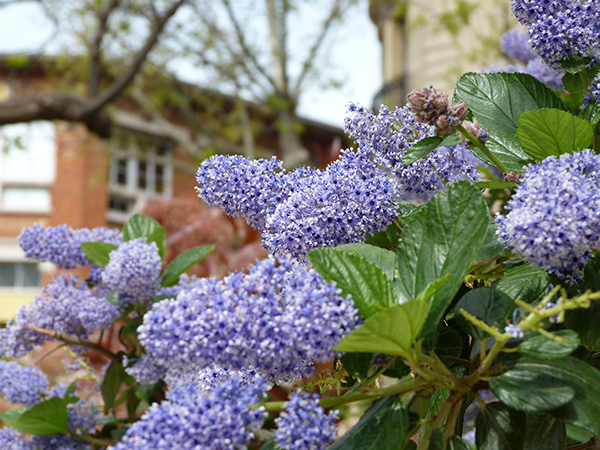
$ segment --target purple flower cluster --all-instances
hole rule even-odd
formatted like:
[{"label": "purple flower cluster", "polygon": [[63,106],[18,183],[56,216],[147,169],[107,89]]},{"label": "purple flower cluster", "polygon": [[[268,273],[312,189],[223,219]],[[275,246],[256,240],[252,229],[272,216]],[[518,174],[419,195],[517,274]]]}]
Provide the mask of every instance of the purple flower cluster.
[{"label": "purple flower cluster", "polygon": [[54,227],[44,227],[40,222],[23,230],[18,239],[20,245],[27,257],[42,262],[51,262],[61,269],[72,269],[91,265],[85,254],[80,250],[81,243],[99,241],[119,245],[123,240],[118,230],[101,227],[90,230],[85,228],[75,230],[67,225],[61,225]]},{"label": "purple flower cluster", "polygon": [[319,404],[319,397],[316,393],[312,395],[297,390],[285,404],[285,409],[275,421],[277,427],[275,437],[278,448],[289,450],[323,450],[336,439],[337,435],[336,423],[337,419],[336,412],[332,411],[327,415],[324,410]]},{"label": "purple flower cluster", "polygon": [[102,272],[102,281],[105,287],[114,292],[118,293],[124,302],[134,302],[154,298],[160,286],[160,273],[162,261],[156,243],[152,242],[148,244],[145,238],[139,238],[124,243],[110,253],[110,261]]},{"label": "purple flower cluster", "polygon": [[[130,375],[134,377],[138,382],[152,384],[157,382],[166,375],[166,371],[155,364],[153,360],[146,353],[136,360],[128,360],[130,359],[124,357],[123,366],[126,367],[125,371]],[[131,361],[135,364],[129,367],[127,367]]]},{"label": "purple flower cluster", "polygon": [[462,179],[477,180],[477,161],[473,154],[465,149],[463,145],[439,147],[425,157],[406,166],[402,164],[402,157],[407,149],[414,143],[434,134],[432,127],[417,121],[407,108],[397,108],[393,111],[382,105],[377,115],[360,105],[350,103],[349,108],[350,113],[345,120],[345,132],[359,144],[358,153],[367,155],[379,168],[385,172],[392,183],[392,197],[396,199],[415,200],[426,200],[450,183]]},{"label": "purple flower cluster", "polygon": [[341,244],[363,241],[365,234],[373,234],[383,229],[398,217],[392,197],[392,183],[385,173],[377,167],[368,155],[345,151],[340,159],[331,164],[326,170],[313,177],[310,188],[295,193],[277,207],[273,214],[268,217],[265,229],[262,234],[264,247],[272,253],[287,253],[302,260],[310,250],[317,247],[336,246]]},{"label": "purple flower cluster", "polygon": [[513,251],[529,262],[559,276],[575,281],[581,277],[581,271],[592,254],[592,250],[600,247],[600,156],[587,149],[570,155],[565,153],[558,158],[550,156],[538,164],[529,166],[523,176],[523,182],[518,187],[507,207],[509,213],[505,216],[498,214],[496,218],[499,238]]},{"label": "purple flower cluster", "polygon": [[533,53],[539,56],[551,67],[555,69],[560,69],[560,61],[565,60],[573,56],[585,56],[589,54],[591,49],[599,47],[600,41],[600,11],[598,3],[594,1],[564,0],[549,0],[545,1],[531,0],[513,0],[512,9],[519,22],[528,28],[529,38],[532,47]]},{"label": "purple flower cluster", "polygon": [[37,368],[30,366],[22,366],[15,362],[9,362],[0,360],[0,396],[12,403],[21,403],[27,406],[32,406],[42,400],[41,395],[45,394],[48,388],[48,381],[44,373]]},{"label": "purple flower cluster", "polygon": [[16,318],[9,321],[6,328],[0,330],[0,349],[5,356],[14,357],[22,356],[32,351],[35,345],[40,345],[50,337],[22,327],[32,327],[43,328],[50,331],[57,331],[84,338],[88,336],[90,331],[108,328],[122,313],[121,308],[106,301],[105,290],[100,287],[96,288],[89,288],[86,282],[75,276],[59,273],[53,277],[47,286],[42,290],[42,294],[35,297],[30,304],[22,306],[17,313]]},{"label": "purple flower cluster", "polygon": [[154,404],[139,420],[131,426],[122,440],[115,446],[113,450],[135,450],[139,449],[170,450],[176,448],[187,449],[224,450],[245,449],[253,436],[248,427],[260,428],[266,415],[263,408],[252,409],[250,405],[258,403],[264,391],[264,383],[247,385],[240,378],[232,377],[219,383],[209,392],[202,392],[193,384],[179,387],[167,393],[167,400],[159,404]]},{"label": "purple flower cluster", "polygon": [[502,51],[507,57],[515,60],[523,64],[526,64],[535,57],[529,43],[529,38],[527,34],[518,29],[514,29],[506,32],[501,38],[500,42]]},{"label": "purple flower cluster", "polygon": [[342,298],[335,287],[325,282],[317,273],[287,259],[272,257],[254,264],[249,274],[233,273],[223,280],[205,279],[201,285],[189,291],[182,291],[176,299],[164,300],[154,304],[152,310],[145,315],[143,324],[138,328],[138,338],[154,361],[167,369],[182,367],[201,369],[214,363],[224,368],[239,370],[252,367],[269,381],[299,379],[312,371],[312,362],[328,360],[334,356],[333,348],[343,336],[357,326],[359,316],[351,300]]},{"label": "purple flower cluster", "polygon": [[29,438],[27,435],[21,434],[16,430],[10,427],[6,426],[0,429],[0,447],[4,450],[90,450],[91,447],[80,440],[64,434],[47,436],[33,436]]}]

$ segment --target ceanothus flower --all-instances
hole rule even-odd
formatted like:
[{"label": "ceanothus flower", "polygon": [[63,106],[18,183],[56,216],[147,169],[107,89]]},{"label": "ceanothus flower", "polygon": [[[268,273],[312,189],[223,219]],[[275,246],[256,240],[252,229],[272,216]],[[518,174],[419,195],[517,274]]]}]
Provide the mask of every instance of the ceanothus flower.
[{"label": "ceanothus flower", "polygon": [[219,383],[210,391],[201,391],[194,383],[169,390],[167,394],[167,400],[159,404],[153,404],[141,418],[128,429],[121,442],[114,446],[112,450],[171,450],[175,448],[213,450],[245,450],[253,435],[249,427],[260,428],[266,415],[264,408],[251,409],[251,405],[256,404],[262,397],[265,387],[265,383],[245,384],[241,378],[232,377]]},{"label": "ceanothus flower", "polygon": [[204,278],[202,284],[191,290],[181,292],[176,299],[168,299],[154,304],[151,310],[145,314],[143,323],[138,329],[138,339],[155,363],[169,370],[175,368],[202,369],[214,363],[224,368],[237,370],[253,368],[268,381],[299,379],[313,371],[312,364],[317,361],[327,361],[334,356],[333,348],[343,336],[357,326],[359,316],[351,300],[341,297],[337,288],[325,282],[315,271],[294,263],[289,258],[270,258],[255,263],[248,274],[236,272],[221,280]]},{"label": "ceanothus flower", "polygon": [[516,60],[522,64],[526,64],[535,57],[530,46],[528,34],[518,29],[512,29],[503,34],[500,40],[502,52],[509,58]]},{"label": "ceanothus flower", "polygon": [[45,394],[48,388],[48,381],[45,375],[40,369],[30,366],[22,366],[15,362],[9,362],[0,360],[0,395],[12,403],[21,403],[27,406],[32,406],[38,403],[42,400],[42,395]]},{"label": "ceanothus flower", "polygon": [[32,330],[27,330],[22,327],[35,327],[64,333],[86,339],[90,331],[108,328],[122,313],[121,307],[107,302],[103,288],[89,288],[85,281],[74,275],[60,273],[55,275],[42,291],[41,295],[36,296],[32,302],[22,306],[18,311],[15,319],[8,320],[7,327],[0,330],[0,350],[3,355],[10,357],[19,357],[31,352],[36,345],[40,345],[51,337]]},{"label": "ceanothus flower", "polygon": [[152,242],[148,244],[145,238],[138,238],[122,244],[109,254],[109,262],[102,272],[102,281],[107,288],[120,294],[125,303],[138,301],[153,298],[160,286],[160,273],[162,261],[160,257],[156,243]]},{"label": "ceanothus flower", "polygon": [[[123,364],[127,373],[135,378],[137,382],[151,384],[156,383],[166,375],[166,370],[155,364],[151,357],[144,353],[139,359],[135,360],[124,357]],[[127,367],[130,362],[133,362],[133,366]]]},{"label": "ceanothus flower", "polygon": [[529,165],[523,176],[523,181],[518,187],[507,207],[509,211],[506,216],[497,215],[496,220],[498,226],[497,233],[502,242],[515,253],[532,264],[543,268],[559,277],[577,281],[581,276],[581,271],[592,254],[592,250],[600,247],[600,156],[588,150],[563,155],[558,158],[552,155],[538,164]]},{"label": "ceanothus flower", "polygon": [[24,229],[18,238],[19,244],[25,253],[26,257],[42,262],[51,262],[61,269],[71,269],[92,265],[85,255],[81,250],[81,242],[103,242],[118,245],[122,242],[122,237],[118,230],[101,227],[90,230],[85,228],[75,230],[67,225],[61,225],[54,227],[44,227],[41,223],[37,223],[32,226]]},{"label": "ceanothus flower", "polygon": [[275,421],[277,426],[275,437],[278,448],[285,450],[323,450],[337,438],[337,430],[336,426],[337,418],[335,410],[326,415],[323,408],[319,405],[319,397],[317,393],[312,395],[296,391],[285,404],[285,409]]}]

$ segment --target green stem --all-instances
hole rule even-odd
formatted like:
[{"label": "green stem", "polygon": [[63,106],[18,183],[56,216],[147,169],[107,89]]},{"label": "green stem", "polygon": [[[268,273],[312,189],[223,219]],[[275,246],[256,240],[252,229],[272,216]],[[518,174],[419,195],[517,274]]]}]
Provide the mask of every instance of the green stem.
[{"label": "green stem", "polygon": [[589,87],[589,79],[587,73],[588,72],[584,69],[579,73],[581,81],[583,86],[584,92],[588,93],[587,92]]},{"label": "green stem", "polygon": [[[365,400],[377,399],[388,396],[402,394],[422,389],[428,385],[428,382],[420,378],[415,378],[386,388],[376,389],[361,393],[336,397],[322,399],[319,404],[325,408],[333,407]],[[256,408],[260,406],[264,406],[266,411],[279,411],[285,409],[284,402],[267,402],[252,406]]]},{"label": "green stem", "polygon": [[461,125],[460,125],[455,128],[467,138],[487,156],[492,162],[495,166],[505,173],[509,173],[510,171],[498,158],[493,152],[486,147],[484,143],[479,140],[479,139],[469,132]]},{"label": "green stem", "polygon": [[68,433],[73,437],[82,440],[95,446],[106,448],[108,446],[110,446],[116,443],[116,441],[97,438],[85,433],[79,434],[72,432]]}]

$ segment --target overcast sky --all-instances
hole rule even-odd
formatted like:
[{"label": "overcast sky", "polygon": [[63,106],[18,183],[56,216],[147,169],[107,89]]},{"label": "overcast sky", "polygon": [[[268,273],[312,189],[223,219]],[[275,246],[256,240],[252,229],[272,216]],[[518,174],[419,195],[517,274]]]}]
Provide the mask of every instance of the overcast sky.
[{"label": "overcast sky", "polygon": [[[304,92],[298,113],[302,116],[327,123],[335,126],[342,127],[346,104],[350,101],[359,102],[370,107],[374,94],[379,90],[381,83],[381,50],[376,28],[367,15],[368,2],[364,0],[347,15],[343,24],[336,29],[336,37],[328,54],[329,62],[334,78],[344,81],[342,89],[322,90],[316,87]],[[52,26],[46,20],[34,2],[0,8],[0,53],[30,51],[38,51],[40,44],[52,33]],[[183,69],[178,75],[185,80],[190,76]],[[313,22],[308,21],[301,26],[310,27]]]}]

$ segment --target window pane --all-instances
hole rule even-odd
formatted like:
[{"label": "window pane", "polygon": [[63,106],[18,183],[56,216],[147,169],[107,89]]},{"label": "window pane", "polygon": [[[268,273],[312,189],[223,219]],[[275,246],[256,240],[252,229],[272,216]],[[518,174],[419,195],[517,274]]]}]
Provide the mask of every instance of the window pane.
[{"label": "window pane", "polygon": [[3,151],[6,150],[2,156],[2,163],[0,167],[0,177],[4,180],[44,182],[50,183],[55,180],[56,166],[56,151],[55,128],[53,122],[34,122],[26,124],[5,125],[1,129]]},{"label": "window pane", "polygon": [[42,188],[10,187],[5,187],[2,191],[2,207],[5,209],[24,211],[35,210],[49,210],[51,207],[51,198],[48,189]]},{"label": "window pane", "polygon": [[0,263],[0,286],[5,287],[15,287],[15,264]]},{"label": "window pane", "polygon": [[22,287],[37,287],[40,285],[39,280],[40,277],[38,268],[36,264],[22,264],[21,266],[23,270],[23,282]]},{"label": "window pane", "polygon": [[126,198],[111,195],[109,205],[109,209],[113,211],[124,212],[129,212],[133,207],[134,201]]},{"label": "window pane", "polygon": [[138,183],[138,188],[143,189],[145,189],[147,185],[147,162],[145,161],[138,161],[138,180],[137,185]]},{"label": "window pane", "polygon": [[160,193],[164,192],[164,168],[162,165],[158,164],[155,167],[155,192]]},{"label": "window pane", "polygon": [[118,159],[116,162],[116,183],[125,186],[127,183],[127,160],[125,159]]}]

